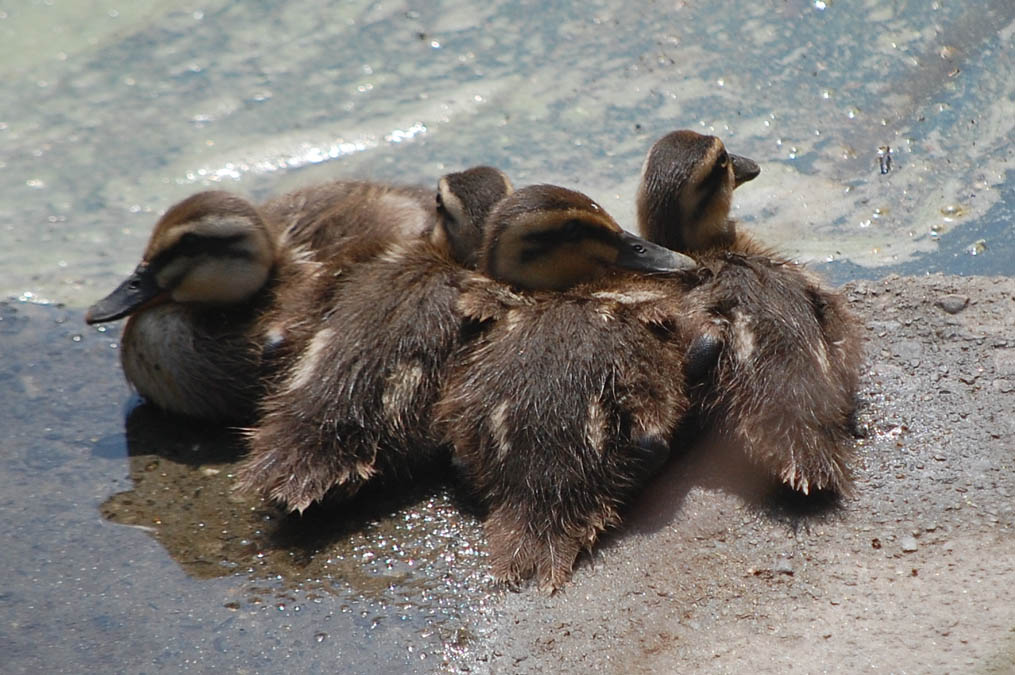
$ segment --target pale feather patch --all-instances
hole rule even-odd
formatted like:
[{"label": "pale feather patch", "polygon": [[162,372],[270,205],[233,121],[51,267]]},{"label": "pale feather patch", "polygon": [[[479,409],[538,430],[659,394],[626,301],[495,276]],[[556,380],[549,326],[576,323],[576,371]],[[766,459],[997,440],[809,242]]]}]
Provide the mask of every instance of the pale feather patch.
[{"label": "pale feather patch", "polygon": [[508,411],[512,402],[506,400],[497,405],[490,417],[491,433],[497,446],[497,454],[500,459],[506,458],[510,453],[512,448],[510,440],[510,435],[508,425]]},{"label": "pale feather patch", "polygon": [[298,245],[289,247],[289,254],[293,263],[309,263],[313,262],[314,253],[310,248],[302,245]]},{"label": "pale feather patch", "polygon": [[399,363],[386,379],[384,390],[382,394],[382,404],[388,419],[398,424],[411,405],[424,376],[422,365],[416,361]]},{"label": "pale feather patch", "polygon": [[[227,215],[207,215],[198,221],[194,230],[205,236],[229,238],[239,235],[244,237],[243,242],[248,242],[248,236],[251,230],[251,220],[247,216]],[[256,249],[251,245],[246,245],[246,249],[253,253]]]},{"label": "pale feather patch", "polygon": [[733,342],[734,352],[737,359],[742,362],[746,362],[751,360],[756,349],[755,339],[751,316],[736,311],[733,317],[731,327],[733,335]]},{"label": "pale feather patch", "polygon": [[397,192],[386,192],[377,197],[376,206],[385,219],[397,225],[398,234],[407,239],[415,238],[423,234],[428,230],[432,223],[433,210],[426,210],[415,197]]},{"label": "pale feather patch", "polygon": [[355,466],[355,472],[359,479],[363,481],[369,480],[377,471],[376,467],[373,463],[361,462],[357,462]]},{"label": "pale feather patch", "polygon": [[517,328],[521,324],[522,318],[522,313],[516,309],[510,309],[503,318],[503,324],[507,332],[511,332]]},{"label": "pale feather patch", "polygon": [[317,333],[303,353],[292,370],[287,389],[291,392],[302,388],[314,379],[319,371],[319,363],[321,359],[321,354],[333,340],[336,332],[330,328],[324,328]]},{"label": "pale feather patch", "polygon": [[629,292],[613,291],[598,291],[592,294],[594,298],[605,300],[611,300],[626,305],[630,305],[647,302],[655,301],[664,298],[664,294],[660,291],[648,290],[638,290]]},{"label": "pale feather patch", "polygon": [[824,374],[829,374],[831,367],[828,356],[827,350],[823,341],[817,339],[813,347],[813,352],[818,363],[819,367]]},{"label": "pale feather patch", "polygon": [[379,260],[389,263],[396,264],[401,264],[407,252],[407,247],[401,242],[395,243],[385,249],[378,257]]},{"label": "pale feather patch", "polygon": [[280,321],[269,326],[264,333],[263,348],[272,348],[284,343],[286,334],[284,323]]},{"label": "pale feather patch", "polygon": [[587,412],[586,431],[586,439],[590,447],[598,454],[602,454],[607,434],[606,432],[607,422],[605,410],[599,401],[598,397],[593,397],[590,401]]}]

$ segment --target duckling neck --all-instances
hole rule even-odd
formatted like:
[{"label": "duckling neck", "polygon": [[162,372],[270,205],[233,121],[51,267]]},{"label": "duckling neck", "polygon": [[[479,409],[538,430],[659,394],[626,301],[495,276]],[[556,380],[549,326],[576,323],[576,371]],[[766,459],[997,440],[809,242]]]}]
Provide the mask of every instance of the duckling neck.
[{"label": "duckling neck", "polygon": [[727,218],[716,219],[711,222],[701,222],[700,216],[689,218],[681,213],[668,219],[658,218],[642,219],[642,235],[645,239],[675,251],[686,253],[697,253],[712,249],[729,249],[734,248],[738,239],[738,234],[734,220]]}]

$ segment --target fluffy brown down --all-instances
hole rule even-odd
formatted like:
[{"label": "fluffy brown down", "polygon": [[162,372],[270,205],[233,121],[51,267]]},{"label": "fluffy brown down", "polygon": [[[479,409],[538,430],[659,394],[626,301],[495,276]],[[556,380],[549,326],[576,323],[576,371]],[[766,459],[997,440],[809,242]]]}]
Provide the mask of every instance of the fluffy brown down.
[{"label": "fluffy brown down", "polygon": [[670,434],[688,406],[681,374],[687,337],[670,282],[625,274],[559,292],[514,292],[504,285],[478,276],[473,277],[458,302],[463,314],[475,322],[478,335],[465,346],[448,380],[437,415],[454,447],[455,459],[471,488],[490,509],[485,523],[494,575],[511,583],[535,575],[544,589],[555,590],[568,580],[580,550],[591,548],[602,530],[620,523],[620,508],[667,458]]},{"label": "fluffy brown down", "polygon": [[685,302],[705,332],[712,331],[723,346],[707,387],[697,389],[708,426],[740,447],[773,477],[804,493],[817,489],[849,493],[852,476],[850,466],[854,454],[849,422],[855,409],[860,367],[863,361],[861,327],[841,296],[804,267],[774,255],[739,232],[728,249],[715,249],[693,254],[707,274],[698,274],[703,281],[687,291]]},{"label": "fluffy brown down", "polygon": [[392,245],[382,256],[346,270],[324,318],[316,320],[313,334],[291,360],[274,393],[263,401],[261,422],[250,433],[251,452],[238,473],[238,487],[260,491],[293,510],[301,511],[334,488],[336,496],[351,496],[376,473],[405,475],[413,466],[432,458],[442,445],[430,430],[431,408],[436,399],[448,358],[458,344],[461,322],[456,306],[458,278],[466,271],[425,238],[413,242]]}]

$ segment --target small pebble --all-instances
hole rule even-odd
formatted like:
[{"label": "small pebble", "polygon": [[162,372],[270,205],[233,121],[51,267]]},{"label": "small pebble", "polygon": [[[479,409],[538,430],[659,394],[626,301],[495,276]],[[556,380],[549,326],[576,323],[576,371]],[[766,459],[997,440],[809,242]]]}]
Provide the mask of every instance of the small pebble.
[{"label": "small pebble", "polygon": [[999,393],[1010,393],[1015,390],[1015,382],[1001,379],[994,379],[992,385]]},{"label": "small pebble", "polygon": [[912,536],[907,536],[902,538],[901,542],[901,547],[903,552],[913,552],[917,550],[918,546],[916,539]]},{"label": "small pebble", "polygon": [[957,314],[967,307],[969,302],[969,296],[954,294],[949,294],[940,297],[935,304],[949,314]]},{"label": "small pebble", "polygon": [[778,574],[794,575],[794,570],[792,564],[788,559],[779,557],[776,562],[773,568],[773,571]]}]

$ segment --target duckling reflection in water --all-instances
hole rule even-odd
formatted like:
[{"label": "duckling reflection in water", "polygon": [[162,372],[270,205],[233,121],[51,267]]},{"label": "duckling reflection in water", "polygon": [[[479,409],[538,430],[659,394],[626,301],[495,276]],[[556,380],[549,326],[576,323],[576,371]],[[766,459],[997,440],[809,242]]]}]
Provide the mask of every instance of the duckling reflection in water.
[{"label": "duckling reflection in water", "polygon": [[[91,324],[127,318],[119,350],[126,379],[143,397],[165,410],[198,418],[228,422],[249,421],[273,363],[307,330],[307,318],[290,309],[288,324],[276,319],[280,306],[314,306],[303,294],[310,278],[339,275],[351,265],[380,253],[393,241],[414,238],[432,229],[440,214],[434,208],[432,191],[421,188],[352,181],[338,181],[298,190],[272,200],[258,208],[239,196],[217,190],[195,194],[170,208],[155,226],[139,266],[117,289],[87,310],[86,321]],[[321,293],[327,293],[327,284],[319,283]]]},{"label": "duckling reflection in water", "polygon": [[492,214],[486,230],[480,267],[488,277],[472,276],[457,305],[473,325],[474,338],[464,346],[438,406],[439,420],[454,448],[454,457],[468,486],[489,508],[485,524],[493,574],[511,583],[536,575],[544,588],[553,590],[566,583],[580,550],[591,547],[603,530],[619,523],[621,506],[668,458],[670,435],[689,405],[681,376],[691,334],[672,278],[647,276],[693,269],[691,259],[666,256],[666,250],[624,232],[607,213],[584,195],[559,188],[536,186],[527,200],[501,204]]},{"label": "duckling reflection in water", "polygon": [[249,432],[250,454],[239,469],[237,484],[240,489],[256,490],[298,512],[326,496],[344,498],[355,494],[365,482],[376,476],[403,477],[441,452],[443,445],[431,429],[431,408],[437,397],[449,357],[459,343],[462,319],[456,308],[457,292],[478,244],[481,224],[490,208],[513,190],[507,176],[494,169],[482,167],[444,177],[439,186],[437,210],[440,216],[431,230],[421,237],[392,241],[377,257],[349,268],[336,278],[325,265],[320,274],[293,290],[305,297],[304,302],[279,303],[271,321],[286,325],[306,325],[299,337],[286,337],[293,348],[273,391],[264,399],[259,423]]},{"label": "duckling reflection in water", "polygon": [[753,161],[728,153],[719,138],[678,130],[657,141],[648,153],[637,198],[640,232],[647,239],[688,254],[698,260],[700,281],[688,290],[685,300],[690,319],[721,346],[720,354],[699,402],[710,426],[745,450],[746,454],[776,478],[805,494],[813,490],[849,491],[853,440],[848,427],[855,407],[862,353],[861,324],[848,309],[844,298],[801,265],[788,261],[742,232],[728,216],[733,189],[758,175],[759,169]]}]

